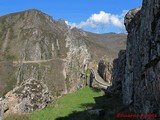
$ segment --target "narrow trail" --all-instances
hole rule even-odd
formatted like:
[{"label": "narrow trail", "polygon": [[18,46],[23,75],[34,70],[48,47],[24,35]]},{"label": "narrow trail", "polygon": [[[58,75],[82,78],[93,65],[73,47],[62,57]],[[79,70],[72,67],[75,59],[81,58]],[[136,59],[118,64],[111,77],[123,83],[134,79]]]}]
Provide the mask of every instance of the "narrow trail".
[{"label": "narrow trail", "polygon": [[[13,61],[13,64],[25,64],[29,63],[27,64],[32,63],[42,63],[49,62],[54,60],[58,60],[56,59],[49,59],[45,60],[34,60],[32,61],[28,60],[30,61],[21,60],[17,61]],[[65,59],[61,59],[59,60],[65,61]]]},{"label": "narrow trail", "polygon": [[43,63],[52,61],[54,59],[49,59],[47,60],[41,60],[29,61],[13,61],[13,64],[26,63]]},{"label": "narrow trail", "polygon": [[[105,89],[107,89],[108,86],[110,86],[112,85],[106,82],[100,77],[98,73],[95,69],[91,69],[91,70],[94,75],[94,81],[100,86]],[[14,65],[19,64],[23,64],[36,63],[43,63],[52,61],[55,59],[48,59],[46,60],[41,60],[27,61],[23,60],[19,61],[13,61],[13,64],[16,64]],[[60,59],[64,61],[66,60],[64,59]]]}]

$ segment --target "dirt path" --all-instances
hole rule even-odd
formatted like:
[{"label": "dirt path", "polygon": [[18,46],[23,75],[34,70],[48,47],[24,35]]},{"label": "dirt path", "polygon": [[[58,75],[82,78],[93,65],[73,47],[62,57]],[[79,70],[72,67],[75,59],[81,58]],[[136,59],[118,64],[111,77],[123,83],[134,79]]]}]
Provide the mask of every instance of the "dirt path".
[{"label": "dirt path", "polygon": [[43,63],[52,61],[54,59],[50,59],[46,60],[41,60],[29,61],[13,61],[13,64],[18,64],[25,63],[23,64],[27,63],[25,64],[30,63]]}]

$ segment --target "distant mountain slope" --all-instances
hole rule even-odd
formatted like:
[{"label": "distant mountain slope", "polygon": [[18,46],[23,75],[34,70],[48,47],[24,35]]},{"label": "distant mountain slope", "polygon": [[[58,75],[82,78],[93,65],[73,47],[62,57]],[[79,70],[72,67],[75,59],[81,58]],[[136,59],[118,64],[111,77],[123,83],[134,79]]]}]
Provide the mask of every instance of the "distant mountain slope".
[{"label": "distant mountain slope", "polygon": [[118,57],[118,54],[119,50],[126,49],[126,34],[121,34],[123,33],[119,34],[113,33],[99,34],[91,33],[87,33],[87,35],[90,39],[90,42],[96,43],[94,44],[97,45],[98,47],[98,45],[102,48],[106,49],[106,51],[102,51],[101,50],[101,54],[103,52],[103,54],[108,56],[109,58],[113,58],[113,59]]}]

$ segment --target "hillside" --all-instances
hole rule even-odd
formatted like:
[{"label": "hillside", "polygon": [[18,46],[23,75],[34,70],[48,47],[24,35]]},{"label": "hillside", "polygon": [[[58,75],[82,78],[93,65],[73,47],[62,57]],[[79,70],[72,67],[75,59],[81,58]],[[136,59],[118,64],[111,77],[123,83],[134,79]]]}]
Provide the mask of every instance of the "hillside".
[{"label": "hillside", "polygon": [[[0,17],[0,83],[0,96],[5,98],[6,107],[4,107],[5,111],[12,112],[31,112],[37,109],[43,108],[50,102],[56,100],[56,98],[63,95],[77,90],[84,87],[89,84],[90,76],[91,75],[87,76],[87,70],[94,68],[94,69],[98,70],[97,66],[100,60],[105,60],[104,65],[111,64],[113,59],[117,57],[118,51],[125,48],[126,34],[120,34],[111,33],[99,35],[99,34],[89,33],[75,28],[71,29],[71,27],[65,24],[65,21],[61,19],[57,21],[52,19],[51,17],[44,13],[38,10],[33,9],[30,10],[14,13]],[[111,70],[106,69],[107,74],[111,74]],[[42,98],[38,100],[38,98]]]}]

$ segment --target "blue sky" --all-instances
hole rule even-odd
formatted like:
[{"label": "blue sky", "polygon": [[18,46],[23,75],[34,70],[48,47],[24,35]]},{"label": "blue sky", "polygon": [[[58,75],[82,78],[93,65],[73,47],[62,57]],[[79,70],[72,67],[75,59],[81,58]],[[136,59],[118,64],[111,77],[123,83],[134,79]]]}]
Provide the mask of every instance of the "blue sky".
[{"label": "blue sky", "polygon": [[73,27],[77,27],[84,30],[98,33],[115,32],[124,32],[123,19],[123,17],[127,10],[134,9],[132,8],[140,7],[142,3],[142,0],[0,0],[0,16],[11,13],[25,10],[34,8],[42,11],[48,14],[54,18],[56,20],[61,18],[65,19],[67,23]]}]

